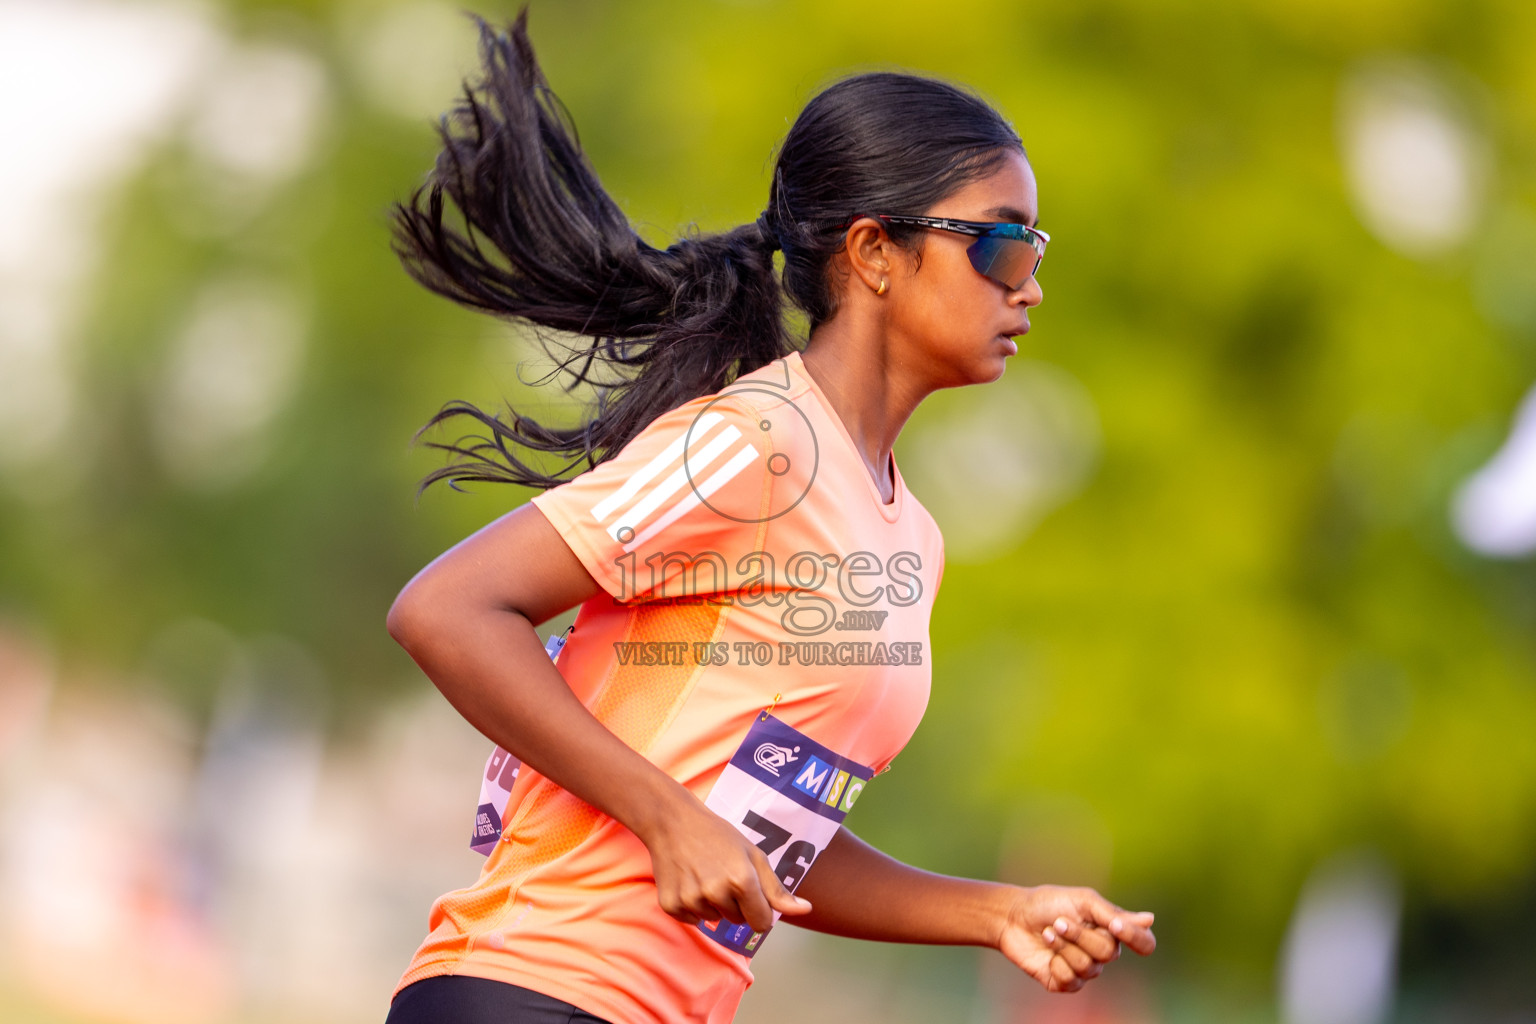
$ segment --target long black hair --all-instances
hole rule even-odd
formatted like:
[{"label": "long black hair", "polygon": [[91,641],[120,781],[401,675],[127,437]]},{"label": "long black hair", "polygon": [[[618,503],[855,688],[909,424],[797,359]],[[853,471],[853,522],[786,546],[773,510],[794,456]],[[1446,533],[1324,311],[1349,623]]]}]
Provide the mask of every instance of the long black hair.
[{"label": "long black hair", "polygon": [[[555,356],[570,389],[583,384],[596,388],[596,408],[580,427],[555,427],[508,409],[506,419],[464,402],[450,402],[422,430],[466,416],[488,432],[434,445],[457,457],[421,482],[488,480],[548,488],[616,453],[657,416],[788,353],[795,347],[784,320],[784,296],[804,311],[813,329],[837,312],[829,262],[843,244],[842,226],[865,213],[921,213],[1022,148],[1018,135],[990,105],[951,84],[903,73],[869,73],[842,79],[816,95],[797,118],[778,152],[767,208],[757,221],[723,233],[687,237],[661,251],[643,241],[602,187],[580,148],[568,114],[548,86],[527,37],[525,8],[504,34],[478,19],[482,72],[437,127],[444,146],[424,185],[391,210],[394,248],[410,275],[428,289],[469,307],[590,339]],[[551,453],[565,464],[547,473],[524,459],[527,452]],[[913,229],[889,229],[895,242],[913,245]],[[782,289],[772,260],[775,249],[783,251]]]}]

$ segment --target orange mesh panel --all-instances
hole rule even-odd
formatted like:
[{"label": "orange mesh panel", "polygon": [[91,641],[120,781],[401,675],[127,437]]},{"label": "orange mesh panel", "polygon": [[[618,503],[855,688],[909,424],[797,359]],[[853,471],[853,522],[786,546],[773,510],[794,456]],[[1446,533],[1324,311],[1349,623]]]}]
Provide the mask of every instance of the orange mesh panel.
[{"label": "orange mesh panel", "polygon": [[631,748],[645,752],[681,704],[701,667],[695,659],[693,644],[716,641],[722,631],[727,605],[702,602],[640,605],[628,637],[631,642],[645,643],[682,644],[680,664],[645,666],[634,664],[619,664],[593,704],[592,713]]},{"label": "orange mesh panel", "polygon": [[539,778],[525,803],[527,810],[518,815],[508,841],[504,835],[499,851],[501,862],[492,869],[497,876],[511,880],[513,887],[532,870],[572,850],[589,834],[602,816],[599,811],[547,779]]}]

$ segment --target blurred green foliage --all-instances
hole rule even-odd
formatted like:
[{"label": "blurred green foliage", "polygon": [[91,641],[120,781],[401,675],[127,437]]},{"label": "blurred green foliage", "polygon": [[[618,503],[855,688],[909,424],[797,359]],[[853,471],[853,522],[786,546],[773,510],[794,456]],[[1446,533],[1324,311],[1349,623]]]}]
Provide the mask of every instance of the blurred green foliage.
[{"label": "blurred green foliage", "polygon": [[[748,222],[763,206],[772,147],[815,89],[849,70],[896,66],[940,74],[977,88],[1014,119],[1038,172],[1043,224],[1055,237],[1026,354],[1068,370],[1094,399],[1103,443],[1091,483],[1014,546],[948,569],[933,628],[934,697],[924,728],[860,810],[863,832],[893,852],[934,868],[994,875],[1006,837],[1043,830],[1067,865],[1102,832],[1111,851],[1082,879],[1159,912],[1162,966],[1267,992],[1281,934],[1305,872],[1333,850],[1374,845],[1399,868],[1408,895],[1409,963],[1432,980],[1459,962],[1482,968],[1475,923],[1531,903],[1536,862],[1536,586],[1528,561],[1496,564],[1465,551],[1446,518],[1452,489],[1499,446],[1516,402],[1536,376],[1536,334],[1492,322],[1475,301],[1475,269],[1492,221],[1536,206],[1536,8],[1520,0],[1220,3],[1053,0],[1025,3],[533,2],[531,28],[541,58],[603,180],[650,240]],[[387,4],[231,4],[234,31],[312,47],[330,71],[331,108],[320,156],[231,232],[188,230],[200,204],[185,145],[168,141],[115,202],[80,344],[85,413],[60,461],[86,460],[75,484],[48,487],[48,466],[12,476],[0,499],[0,603],[44,628],[68,664],[146,668],[158,633],[187,616],[210,619],[241,635],[282,634],[305,645],[323,665],[336,725],[422,681],[382,629],[394,592],[439,550],[527,497],[513,488],[412,495],[435,456],[408,446],[413,431],[447,400],[529,396],[514,367],[530,351],[515,329],[458,311],[408,282],[388,250],[384,211],[418,182],[436,151],[428,120],[381,111],[352,74],[346,31]],[[311,309],[301,382],[259,470],[224,489],[184,488],[163,470],[148,425],[167,341],[201,283],[229,270],[267,274],[299,288]],[[1468,84],[1470,110],[1494,151],[1487,213],[1470,240],[1435,259],[1409,259],[1377,242],[1352,212],[1339,149],[1339,88],[1359,60],[1407,53]],[[193,671],[169,681],[193,708],[208,701],[209,680]],[[966,396],[938,395],[908,427],[914,437]],[[509,17],[513,6],[481,0],[481,14]],[[1469,943],[1447,951],[1430,924]],[[1503,937],[1531,956],[1528,928]]]}]

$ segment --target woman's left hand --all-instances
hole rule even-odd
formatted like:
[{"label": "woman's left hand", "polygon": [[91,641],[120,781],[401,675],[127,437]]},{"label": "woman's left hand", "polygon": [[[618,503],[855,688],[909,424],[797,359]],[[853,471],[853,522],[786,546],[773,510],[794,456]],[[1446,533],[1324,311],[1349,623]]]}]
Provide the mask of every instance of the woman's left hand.
[{"label": "woman's left hand", "polygon": [[1007,957],[1051,992],[1074,992],[1100,973],[1104,965],[1118,958],[1122,942],[1141,955],[1149,955],[1157,945],[1152,931],[1153,915],[1148,912],[1128,912],[1111,903],[1090,888],[1044,885],[1018,890],[996,947]]}]

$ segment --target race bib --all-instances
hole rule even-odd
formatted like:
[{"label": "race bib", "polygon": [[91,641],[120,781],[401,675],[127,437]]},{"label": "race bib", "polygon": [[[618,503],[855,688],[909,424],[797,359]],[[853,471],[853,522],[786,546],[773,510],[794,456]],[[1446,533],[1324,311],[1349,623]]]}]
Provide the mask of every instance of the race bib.
[{"label": "race bib", "polygon": [[[873,775],[873,770],[839,755],[765,712],[757,716],[748,734],[712,788],[705,805],[731,823],[764,853],[784,886],[792,892],[831,839]],[[749,958],[754,955],[766,933],[724,920],[700,923],[698,927],[720,944]]]},{"label": "race bib", "polygon": [[[489,755],[480,783],[478,801],[470,846],[476,852],[488,857],[500,839],[510,794],[521,767],[521,762],[498,744]],[[568,630],[564,633],[550,636],[544,648],[552,661],[556,661],[569,635]]]}]

